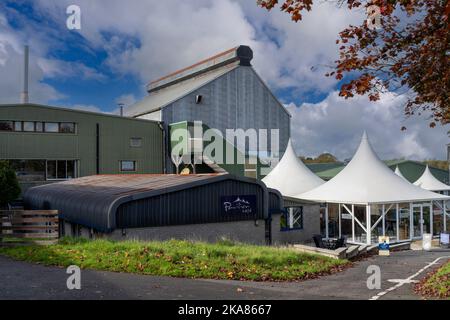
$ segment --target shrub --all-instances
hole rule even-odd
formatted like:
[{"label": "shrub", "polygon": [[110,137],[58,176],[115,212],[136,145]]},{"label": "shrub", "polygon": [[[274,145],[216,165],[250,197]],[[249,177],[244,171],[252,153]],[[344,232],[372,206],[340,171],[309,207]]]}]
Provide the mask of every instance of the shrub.
[{"label": "shrub", "polygon": [[10,202],[18,198],[21,192],[21,190],[17,178],[15,171],[11,167],[8,161],[0,160],[0,207],[5,206]]}]

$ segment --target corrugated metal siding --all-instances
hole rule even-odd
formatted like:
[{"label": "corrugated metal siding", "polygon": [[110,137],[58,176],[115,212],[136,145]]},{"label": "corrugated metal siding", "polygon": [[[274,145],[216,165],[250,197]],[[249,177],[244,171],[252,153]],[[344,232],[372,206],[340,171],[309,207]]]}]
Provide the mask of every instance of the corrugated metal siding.
[{"label": "corrugated metal siding", "polygon": [[[167,106],[162,111],[162,119],[165,124],[187,121],[201,121],[211,128],[219,129],[224,135],[227,129],[276,129],[280,129],[280,150],[285,150],[290,134],[290,117],[284,107],[279,103],[265,86],[251,67],[240,66],[235,69],[194,91],[186,96]],[[195,104],[195,95],[203,95],[202,104]],[[167,157],[167,165],[171,168],[171,159]],[[270,134],[269,136],[269,149],[270,147]]]},{"label": "corrugated metal siding", "polygon": [[[24,197],[26,207],[32,209],[50,209],[59,210],[62,218],[68,221],[106,232],[112,231],[118,227],[139,227],[199,223],[263,219],[268,216],[268,191],[264,184],[256,180],[228,175],[213,175],[102,175],[86,177],[58,183],[32,188],[27,191]],[[220,208],[220,196],[228,196],[255,195],[257,199],[257,216],[222,216]]]},{"label": "corrugated metal siding", "polygon": [[280,193],[276,190],[272,189],[268,189],[269,191],[269,211],[277,211],[284,207],[284,202],[281,193]]},{"label": "corrugated metal siding", "polygon": [[[226,180],[180,191],[163,194],[159,196],[133,201],[120,205],[117,211],[116,223],[118,228],[150,227],[188,224],[211,223],[238,221],[245,220],[264,219],[264,214],[263,210],[264,204],[265,192],[264,188],[259,185],[232,180]],[[221,212],[221,196],[254,195],[257,197],[257,215],[223,215]]]},{"label": "corrugated metal siding", "polygon": [[[1,105],[0,110],[0,120],[75,122],[77,126],[77,134],[6,132],[0,132],[0,159],[46,159],[79,160],[81,176],[96,174],[96,123],[100,124],[100,173],[119,173],[119,160],[136,160],[138,164],[137,173],[161,173],[163,169],[162,140],[162,132],[157,122],[147,121],[71,110],[34,105]],[[141,148],[130,148],[130,140],[133,136],[143,138]]]}]

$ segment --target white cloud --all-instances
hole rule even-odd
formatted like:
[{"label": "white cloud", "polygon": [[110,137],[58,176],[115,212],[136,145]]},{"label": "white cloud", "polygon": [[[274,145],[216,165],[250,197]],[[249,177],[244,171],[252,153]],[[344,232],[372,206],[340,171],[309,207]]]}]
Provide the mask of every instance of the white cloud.
[{"label": "white cloud", "polygon": [[[201,0],[133,1],[126,4],[126,11],[122,0],[109,0],[107,10],[100,1],[78,0],[82,15],[82,26],[81,33],[95,48],[103,48],[108,52],[107,65],[118,72],[138,75],[143,83],[217,53],[240,44],[250,45],[254,51],[254,67],[273,88],[294,88],[299,96],[308,91],[325,92],[335,85],[335,79],[323,77],[328,70],[324,65],[331,65],[337,56],[337,47],[335,41],[339,32],[351,23],[360,23],[363,17],[361,12],[338,8],[335,3],[316,3],[312,12],[307,13],[301,23],[294,23],[287,14],[280,12],[277,8],[269,12],[257,6],[255,1],[241,0]],[[42,11],[62,21],[65,17],[62,13],[67,5],[72,4],[71,0],[52,1],[39,0]]]},{"label": "white cloud", "polygon": [[137,102],[137,98],[132,94],[125,94],[120,96],[115,100],[116,104],[124,104],[124,108],[125,107],[129,106]]},{"label": "white cloud", "polygon": [[[365,129],[378,155],[383,159],[405,158],[418,160],[435,158],[446,159],[446,145],[449,140],[447,133],[449,126],[432,128],[428,127],[429,119],[417,116],[405,118],[403,114],[404,97],[389,93],[383,94],[378,102],[371,102],[365,97],[359,96],[346,100],[340,97],[337,92],[332,92],[321,102],[314,104],[305,103],[298,107],[291,103],[287,107],[292,116],[291,129],[293,142],[299,155],[314,156],[326,152],[334,154],[341,160],[352,157],[359,143],[362,134]],[[407,130],[401,132],[401,126],[405,126]]]}]

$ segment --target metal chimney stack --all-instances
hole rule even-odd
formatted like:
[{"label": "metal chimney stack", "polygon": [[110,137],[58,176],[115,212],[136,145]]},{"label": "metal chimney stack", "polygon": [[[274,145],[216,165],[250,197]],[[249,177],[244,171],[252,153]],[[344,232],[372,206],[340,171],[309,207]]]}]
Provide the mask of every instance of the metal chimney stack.
[{"label": "metal chimney stack", "polygon": [[23,86],[23,90],[21,94],[21,104],[25,104],[29,102],[28,86],[29,68],[29,47],[27,44],[24,48],[24,71]]}]

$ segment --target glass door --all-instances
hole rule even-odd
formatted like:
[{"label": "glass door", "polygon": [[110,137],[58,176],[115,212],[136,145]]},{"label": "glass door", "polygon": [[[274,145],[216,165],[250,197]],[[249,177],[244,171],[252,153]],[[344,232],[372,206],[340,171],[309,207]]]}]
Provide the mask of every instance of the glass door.
[{"label": "glass door", "polygon": [[413,213],[412,217],[413,217],[412,221],[413,231],[413,238],[420,238],[422,235],[422,205],[414,205],[413,208]]},{"label": "glass door", "polygon": [[426,204],[422,206],[422,234],[425,233],[431,233],[431,214],[430,205]]}]

